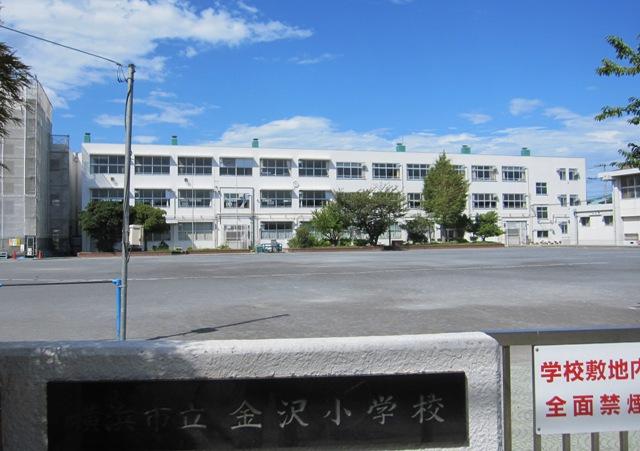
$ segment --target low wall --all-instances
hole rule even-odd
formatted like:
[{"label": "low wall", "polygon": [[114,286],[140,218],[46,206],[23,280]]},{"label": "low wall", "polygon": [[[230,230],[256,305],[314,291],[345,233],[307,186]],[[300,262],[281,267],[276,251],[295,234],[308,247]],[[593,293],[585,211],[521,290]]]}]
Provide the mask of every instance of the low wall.
[{"label": "low wall", "polygon": [[[0,426],[4,451],[44,450],[48,448],[47,422],[57,420],[53,407],[64,410],[66,401],[50,389],[58,382],[84,383],[94,381],[174,381],[194,381],[199,384],[211,381],[228,381],[232,383],[240,379],[267,384],[293,378],[311,378],[303,387],[310,387],[317,379],[338,376],[345,380],[352,376],[390,375],[389,395],[393,392],[392,386],[404,376],[440,374],[446,380],[454,373],[464,373],[462,400],[466,414],[468,440],[463,444],[445,449],[498,450],[502,448],[501,386],[501,353],[497,341],[482,333],[459,333],[428,335],[301,339],[245,340],[189,342],[167,341],[156,342],[144,341],[57,342],[9,343],[0,344]],[[431,419],[444,422],[449,411],[444,405],[437,416],[438,407],[430,409]],[[67,383],[69,393],[86,393]],[[405,416],[405,421],[417,421],[417,417]],[[393,444],[385,443],[384,449],[394,449]],[[355,415],[365,415],[364,409],[360,409]],[[434,449],[433,445],[427,445],[419,449]],[[152,426],[147,416],[147,428]],[[78,400],[68,399],[70,405]],[[194,445],[192,449],[205,449]]]}]

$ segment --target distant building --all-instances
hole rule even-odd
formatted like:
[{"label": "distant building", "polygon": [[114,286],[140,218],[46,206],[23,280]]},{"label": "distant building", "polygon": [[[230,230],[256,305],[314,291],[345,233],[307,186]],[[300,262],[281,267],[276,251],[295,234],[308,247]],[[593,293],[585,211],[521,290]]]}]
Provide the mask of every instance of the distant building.
[{"label": "distant building", "polygon": [[602,180],[611,181],[613,186],[610,204],[590,205],[584,208],[575,209],[576,225],[575,232],[577,244],[597,244],[621,246],[626,245],[640,246],[640,169],[635,168],[603,172],[598,175]]},{"label": "distant building", "polygon": [[[335,191],[350,191],[387,186],[395,187],[405,194],[409,209],[408,217],[419,215],[424,176],[440,155],[436,153],[406,152],[405,146],[397,145],[396,152],[261,148],[257,139],[246,148],[190,146],[179,146],[174,138],[171,145],[134,145],[132,150],[131,185],[130,197],[132,202],[149,204],[164,209],[170,232],[150,236],[149,245],[156,245],[162,241],[173,247],[213,248],[224,245],[234,248],[245,248],[258,243],[277,240],[286,246],[298,226],[310,220],[313,211],[331,200]],[[509,245],[536,243],[570,244],[571,208],[586,201],[585,162],[584,158],[550,157],[533,157],[526,148],[518,156],[472,155],[470,147],[464,146],[460,153],[446,155],[470,183],[466,213],[471,216],[493,210],[497,211],[506,234],[499,239]],[[82,147],[82,207],[92,200],[122,201],[124,193],[124,146],[120,144],[94,144],[86,141]],[[403,239],[406,233],[396,224],[390,229],[392,239]],[[83,250],[93,250],[91,239],[83,236]],[[386,232],[380,239],[383,243],[389,236]]]},{"label": "distant building", "polygon": [[15,108],[14,115],[22,120],[19,124],[11,123],[7,124],[8,134],[0,140],[0,160],[8,169],[0,169],[0,251],[35,256],[39,250],[49,254],[68,254],[70,249],[70,231],[71,227],[69,177],[69,136],[52,135],[52,106],[40,83],[34,79],[32,85],[24,90],[23,102]]}]

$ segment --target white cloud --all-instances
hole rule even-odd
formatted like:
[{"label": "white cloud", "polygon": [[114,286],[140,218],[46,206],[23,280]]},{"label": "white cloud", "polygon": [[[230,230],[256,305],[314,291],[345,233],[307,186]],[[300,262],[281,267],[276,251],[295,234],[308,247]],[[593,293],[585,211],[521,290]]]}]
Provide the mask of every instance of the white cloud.
[{"label": "white cloud", "polygon": [[457,153],[463,144],[470,145],[474,154],[518,155],[521,147],[529,147],[535,155],[587,157],[591,162],[613,161],[618,158],[617,151],[638,136],[636,130],[622,119],[599,122],[594,121],[593,116],[578,115],[564,108],[551,109],[555,114],[554,119],[558,121],[556,127],[531,126],[499,129],[483,134],[456,132],[415,131],[401,136],[390,136],[387,130],[358,131],[341,129],[325,117],[296,116],[256,125],[236,124],[223,133],[219,140],[207,143],[213,145],[248,146],[253,138],[260,138],[262,147],[351,149],[362,150],[393,150],[396,142],[404,141],[409,151],[440,152],[444,150],[451,153]]},{"label": "white cloud", "polygon": [[490,115],[479,113],[463,113],[459,115],[461,117],[468,120],[469,121],[473,124],[482,124],[488,122],[492,120],[492,118]]},{"label": "white cloud", "polygon": [[[172,41],[197,44],[201,46],[232,46],[285,39],[297,39],[309,37],[312,31],[273,20],[260,20],[255,17],[251,7],[237,5],[236,9],[211,2],[215,5],[199,10],[188,0],[2,0],[2,20],[6,25],[125,63],[134,62],[138,68],[140,77],[158,80],[166,73],[168,57],[156,54],[159,42]],[[16,48],[20,57],[32,68],[46,88],[56,107],[64,105],[65,100],[77,97],[81,87],[115,78],[115,70],[111,63],[18,35],[7,34],[10,44]]]},{"label": "white cloud", "polygon": [[238,1],[237,4],[239,8],[251,14],[255,14],[259,13],[257,8],[247,4],[246,3],[242,1]]},{"label": "white cloud", "polygon": [[[159,90],[151,92],[147,98],[135,98],[134,101],[137,110],[134,116],[133,125],[139,127],[156,124],[168,124],[177,125],[183,127],[191,125],[191,119],[201,114],[208,108],[218,108],[215,106],[201,106],[188,103],[172,101],[174,94]],[[119,126],[123,126],[124,115],[118,115],[102,114],[94,119],[96,123],[104,127]],[[115,103],[121,103],[121,100],[116,100]]]},{"label": "white cloud", "polygon": [[294,57],[289,59],[289,61],[299,65],[311,65],[334,60],[339,56],[331,53],[324,53],[316,57],[311,57],[307,56],[301,57]]},{"label": "white cloud", "polygon": [[517,116],[531,112],[543,105],[542,101],[538,99],[515,98],[511,99],[509,107],[510,113],[515,116]]},{"label": "white cloud", "polygon": [[184,52],[181,52],[184,56],[188,58],[192,58],[196,56],[198,53],[198,52],[194,47],[190,46],[189,46],[182,51]]},{"label": "white cloud", "polygon": [[154,143],[158,141],[158,137],[157,136],[147,135],[135,135],[137,136],[133,136],[132,140],[137,143],[144,144],[150,144]]}]

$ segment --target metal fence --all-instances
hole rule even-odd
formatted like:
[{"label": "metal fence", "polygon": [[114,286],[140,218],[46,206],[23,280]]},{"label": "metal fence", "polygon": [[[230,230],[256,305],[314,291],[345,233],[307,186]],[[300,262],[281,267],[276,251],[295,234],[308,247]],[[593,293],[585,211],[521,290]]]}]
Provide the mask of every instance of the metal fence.
[{"label": "metal fence", "polygon": [[[529,347],[532,355],[534,346],[582,344],[611,343],[640,342],[640,327],[622,327],[574,329],[542,329],[520,330],[496,330],[484,331],[498,341],[502,347],[503,400],[504,430],[504,450],[509,451],[514,450],[513,435],[512,396],[512,347],[521,346]],[[629,431],[618,431],[618,443],[620,451],[630,451]],[[535,433],[535,424],[531,423],[531,431],[534,451],[542,451],[542,436]],[[596,451],[600,451],[600,433],[592,432],[589,437],[590,449]],[[562,451],[571,451],[571,434],[563,434],[557,439],[561,441]],[[532,388],[534,382],[532,377]]]}]

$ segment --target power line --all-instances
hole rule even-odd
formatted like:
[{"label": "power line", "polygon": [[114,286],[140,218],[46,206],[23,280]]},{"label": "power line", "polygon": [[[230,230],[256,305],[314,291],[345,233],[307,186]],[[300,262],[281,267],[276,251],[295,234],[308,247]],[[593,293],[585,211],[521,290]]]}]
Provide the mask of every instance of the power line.
[{"label": "power line", "polygon": [[110,62],[122,68],[123,64],[119,62],[109,58],[93,53],[86,51],[70,46],[54,41],[31,34],[26,32],[15,29],[2,25],[0,25],[0,29],[1,28],[36,39],[55,45],[71,50],[91,56]]}]

